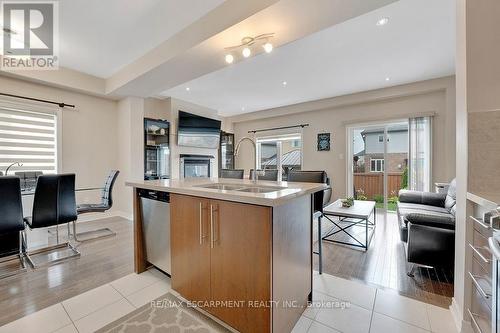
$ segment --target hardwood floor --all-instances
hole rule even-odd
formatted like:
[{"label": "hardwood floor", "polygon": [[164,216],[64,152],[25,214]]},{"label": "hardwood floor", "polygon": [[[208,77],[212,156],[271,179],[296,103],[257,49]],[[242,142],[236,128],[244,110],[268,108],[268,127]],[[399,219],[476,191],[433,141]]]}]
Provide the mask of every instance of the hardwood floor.
[{"label": "hardwood floor", "polygon": [[[94,229],[100,227],[108,227],[117,233],[116,237],[105,238],[80,244],[76,247],[82,253],[79,259],[70,260],[63,263],[35,270],[28,269],[28,271],[11,277],[0,280],[0,308],[8,310],[0,312],[0,326],[67,299],[115,280],[133,272],[133,242],[132,223],[125,219],[117,217],[110,218],[77,224],[78,230],[83,231]],[[47,229],[42,229],[28,236],[30,244],[47,237]],[[50,236],[49,242],[54,243],[54,237]],[[65,234],[66,228],[61,228],[61,234]]]},{"label": "hardwood floor", "polygon": [[[133,272],[133,242],[132,223],[122,218],[110,218],[78,224],[79,232],[100,227],[108,227],[116,232],[118,236],[80,244],[78,248],[81,253],[81,258],[69,261],[56,265],[26,272],[18,275],[0,280],[0,307],[9,311],[0,312],[0,326],[77,295],[110,282]],[[406,296],[444,307],[450,304],[453,291],[453,278],[451,272],[438,271],[431,269],[419,269],[412,280],[406,274],[407,268],[403,250],[403,245],[399,240],[396,215],[380,213],[377,217],[377,228],[368,253],[359,250],[324,242],[323,250],[324,256],[324,272],[341,277],[360,281],[380,287],[393,289]],[[29,236],[34,243],[46,237],[47,233],[45,229]],[[323,221],[324,230],[328,229],[331,223]],[[317,269],[317,255],[314,259],[315,269]],[[55,241],[51,236],[50,241]]]},{"label": "hardwood floor", "polygon": [[[448,270],[419,268],[415,271],[415,275],[413,279],[406,275],[409,266],[406,262],[403,244],[400,240],[396,213],[377,212],[377,226],[368,252],[323,241],[323,272],[345,278],[363,281],[381,287],[396,290],[399,294],[439,306],[446,307],[450,306],[453,293],[453,272]],[[364,228],[356,227],[352,232],[364,241]],[[332,224],[323,218],[322,227],[325,232],[331,228]],[[314,269],[318,270],[318,258],[315,254],[314,259]],[[348,238],[341,236],[344,241]]]}]

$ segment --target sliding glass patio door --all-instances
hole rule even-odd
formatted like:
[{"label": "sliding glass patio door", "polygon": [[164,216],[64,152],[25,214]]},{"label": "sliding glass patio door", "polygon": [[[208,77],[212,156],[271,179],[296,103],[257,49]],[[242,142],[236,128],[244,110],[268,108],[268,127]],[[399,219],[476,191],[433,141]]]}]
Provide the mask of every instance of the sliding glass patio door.
[{"label": "sliding glass patio door", "polygon": [[348,149],[350,156],[348,170],[348,194],[358,200],[368,200],[375,201],[378,208],[394,211],[396,206],[397,196],[400,189],[408,187],[408,121],[395,122],[352,127],[348,129],[350,145]]}]

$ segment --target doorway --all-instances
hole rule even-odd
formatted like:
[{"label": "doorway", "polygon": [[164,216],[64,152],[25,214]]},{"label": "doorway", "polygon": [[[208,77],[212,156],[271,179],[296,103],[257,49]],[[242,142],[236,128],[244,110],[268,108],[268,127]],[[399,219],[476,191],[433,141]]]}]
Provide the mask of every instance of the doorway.
[{"label": "doorway", "polygon": [[409,189],[409,120],[400,120],[391,122],[353,126],[348,128],[348,157],[348,195],[358,200],[370,200],[376,202],[376,208],[395,212],[399,189]]}]

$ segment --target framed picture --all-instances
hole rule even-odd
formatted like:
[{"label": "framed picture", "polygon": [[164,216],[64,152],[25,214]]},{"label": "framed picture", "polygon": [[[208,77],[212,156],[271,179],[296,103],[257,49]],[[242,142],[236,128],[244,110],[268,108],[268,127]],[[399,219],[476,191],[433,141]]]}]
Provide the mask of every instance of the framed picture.
[{"label": "framed picture", "polygon": [[319,133],[317,136],[317,150],[320,151],[330,151],[330,133]]}]

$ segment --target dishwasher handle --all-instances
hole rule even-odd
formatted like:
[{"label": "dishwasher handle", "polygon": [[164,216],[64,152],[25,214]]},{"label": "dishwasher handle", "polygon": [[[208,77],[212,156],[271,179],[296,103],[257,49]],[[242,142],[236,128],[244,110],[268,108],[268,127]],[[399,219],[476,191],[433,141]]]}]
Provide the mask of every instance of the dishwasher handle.
[{"label": "dishwasher handle", "polygon": [[168,203],[170,202],[170,193],[166,192],[157,191],[144,189],[139,189],[138,191],[138,195],[140,198],[144,198],[157,201]]}]

